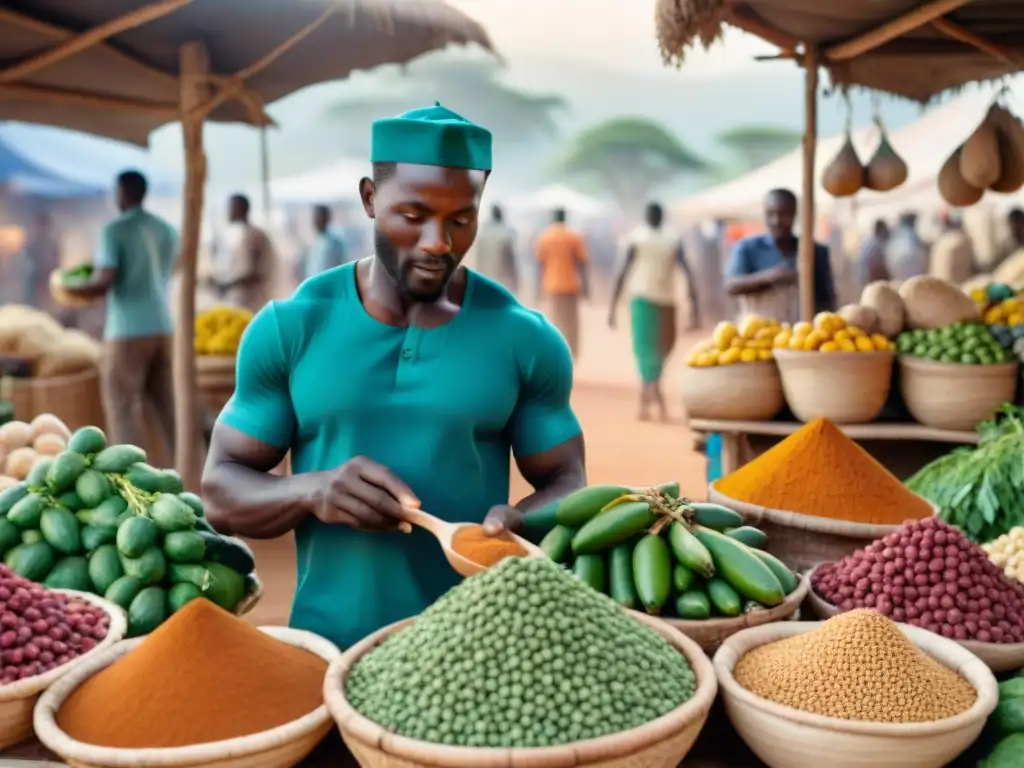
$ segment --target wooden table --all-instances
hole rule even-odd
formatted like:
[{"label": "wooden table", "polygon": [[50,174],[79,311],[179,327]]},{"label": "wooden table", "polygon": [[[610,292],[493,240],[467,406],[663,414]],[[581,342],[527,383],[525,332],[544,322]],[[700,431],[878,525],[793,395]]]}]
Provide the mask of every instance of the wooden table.
[{"label": "wooden table", "polygon": [[[906,479],[926,464],[957,446],[978,443],[978,433],[934,429],[914,423],[879,422],[867,424],[837,425],[847,436],[856,441],[900,479]],[[779,442],[804,425],[798,421],[736,421],[691,419],[688,425],[691,430],[704,433],[720,433],[722,440],[722,474],[729,474]]]}]

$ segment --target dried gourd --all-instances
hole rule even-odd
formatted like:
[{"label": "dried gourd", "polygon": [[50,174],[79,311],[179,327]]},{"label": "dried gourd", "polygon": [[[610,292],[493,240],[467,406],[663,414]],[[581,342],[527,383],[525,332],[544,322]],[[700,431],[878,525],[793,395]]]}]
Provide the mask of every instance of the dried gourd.
[{"label": "dried gourd", "polygon": [[844,144],[837,154],[824,169],[821,182],[823,187],[827,192],[835,197],[843,197],[855,195],[864,185],[864,169],[858,157],[849,134],[847,134]]},{"label": "dried gourd", "polygon": [[905,162],[895,151],[889,142],[886,132],[882,129],[878,147],[871,159],[865,167],[865,188],[881,192],[889,191],[898,187],[905,182],[908,176],[908,168]]},{"label": "dried gourd", "polygon": [[1002,173],[999,149],[999,135],[991,110],[984,119],[962,146],[960,154],[960,172],[964,180],[973,187],[983,190],[998,181]]},{"label": "dried gourd", "polygon": [[961,322],[972,322],[980,319],[980,312],[976,303],[957,286],[939,278],[927,275],[921,275],[909,279],[900,287],[899,294],[903,301],[906,313],[906,324],[909,329],[936,329]]},{"label": "dried gourd", "polygon": [[878,324],[877,331],[888,338],[894,338],[905,329],[905,309],[903,301],[896,289],[891,286],[888,281],[880,280],[869,284],[864,289],[861,296],[860,304],[874,310],[878,316]]},{"label": "dried gourd", "polygon": [[984,194],[984,188],[974,186],[968,183],[961,174],[961,161],[962,147],[959,147],[945,162],[939,172],[937,181],[940,194],[945,201],[955,207],[968,207],[978,202]]},{"label": "dried gourd", "polygon": [[988,188],[996,192],[1005,193],[1017,192],[1024,184],[1024,126],[1016,116],[1004,108],[997,106],[993,108],[991,117],[997,128],[999,152],[1001,165],[1001,176]]}]

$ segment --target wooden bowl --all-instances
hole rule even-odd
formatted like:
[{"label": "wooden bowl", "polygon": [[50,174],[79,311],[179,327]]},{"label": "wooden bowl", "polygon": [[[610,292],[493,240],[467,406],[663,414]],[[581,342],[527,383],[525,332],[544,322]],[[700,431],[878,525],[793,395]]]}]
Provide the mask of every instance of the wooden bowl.
[{"label": "wooden bowl", "polygon": [[739,734],[755,754],[771,768],[875,768],[882,765],[904,768],[939,768],[948,764],[977,738],[998,701],[997,683],[991,671],[968,651],[951,641],[915,627],[899,624],[901,631],[922,650],[969,681],[977,690],[977,700],[969,710],[956,716],[929,723],[895,724],[845,720],[808,713],[761,698],[742,687],[732,675],[739,658],[756,647],[813,630],[822,626],[815,622],[784,622],[744,630],[727,639],[714,657],[714,668],[720,684],[728,717]]},{"label": "wooden bowl", "polygon": [[412,623],[414,618],[390,625],[364,639],[331,664],[325,680],[325,700],[347,746],[363,768],[575,768],[580,765],[602,768],[676,768],[692,746],[705,722],[718,689],[710,661],[695,642],[663,623],[645,616],[636,616],[637,620],[658,632],[687,658],[696,676],[697,688],[693,697],[676,709],[645,725],[624,732],[550,748],[487,749],[450,746],[419,741],[392,734],[358,713],[348,702],[345,695],[345,681],[356,663],[393,633]]},{"label": "wooden bowl", "polygon": [[[774,607],[731,618],[715,618],[704,620],[688,620],[669,617],[651,617],[678,630],[697,643],[705,652],[712,653],[729,637],[737,632],[747,628],[790,619],[798,611],[810,588],[808,576],[802,576],[796,589],[780,604]],[[635,615],[645,615],[635,611],[629,611]]]},{"label": "wooden bowl", "polygon": [[[41,697],[35,709],[34,720],[37,737],[50,750],[58,755],[72,768],[170,768],[176,766],[202,766],[206,768],[290,768],[301,762],[330,731],[330,716],[325,706],[289,723],[257,734],[185,747],[136,749],[105,747],[79,742],[62,731],[56,720],[56,715],[64,701],[87,680],[142,643],[146,638],[136,638],[119,643],[62,679]],[[330,662],[340,656],[340,651],[329,641],[309,632],[281,627],[259,627],[261,631],[281,641],[308,651]]]},{"label": "wooden bowl", "polygon": [[50,670],[44,674],[0,687],[0,750],[31,737],[33,732],[33,710],[41,694],[55,682],[74,670],[88,664],[124,637],[127,630],[126,614],[119,606],[93,594],[71,590],[51,590],[67,595],[101,608],[108,614],[110,621],[107,636],[92,649],[61,666]]},{"label": "wooden bowl", "polygon": [[[719,491],[711,483],[708,493],[709,500],[734,510],[743,516],[745,523],[763,531],[768,537],[766,550],[780,559],[795,571],[800,572],[822,563],[835,561],[898,529],[900,525],[880,525],[850,522],[766,508],[732,499]],[[939,509],[929,502],[935,515]]]},{"label": "wooden bowl", "polygon": [[62,271],[58,269],[51,272],[48,285],[50,294],[54,301],[60,305],[65,307],[79,309],[88,307],[94,304],[96,300],[75,295],[65,290],[62,283]]},{"label": "wooden bowl", "polygon": [[875,420],[884,408],[890,391],[895,353],[891,351],[827,353],[776,349],[774,355],[779,369],[786,402],[796,417],[805,423],[824,416],[836,424],[852,424],[867,423]]},{"label": "wooden bowl", "polygon": [[[988,643],[975,640],[951,640],[972,653],[980,659],[995,673],[1014,671],[1024,667],[1024,643]],[[840,609],[818,593],[812,588],[808,591],[807,599],[814,615],[823,621],[841,613]],[[807,576],[809,583],[814,575],[813,569]]]},{"label": "wooden bowl", "polygon": [[900,389],[907,407],[913,417],[923,425],[938,429],[973,431],[979,422],[992,418],[1004,402],[1013,402],[1016,390],[1018,362],[984,365],[945,363],[909,356],[900,356]]},{"label": "wooden bowl", "polygon": [[775,362],[740,363],[726,366],[697,367],[687,366],[684,370],[681,383],[683,404],[689,418],[724,420],[757,421],[770,420],[781,411],[785,403],[779,372]]}]

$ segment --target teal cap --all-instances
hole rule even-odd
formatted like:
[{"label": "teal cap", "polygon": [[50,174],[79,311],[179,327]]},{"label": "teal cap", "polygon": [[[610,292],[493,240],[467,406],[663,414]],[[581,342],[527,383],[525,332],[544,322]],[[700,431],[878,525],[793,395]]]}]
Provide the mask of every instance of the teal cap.
[{"label": "teal cap", "polygon": [[371,163],[403,163],[490,171],[492,167],[492,135],[490,131],[466,119],[436,102],[434,106],[412,110],[396,117],[380,119],[372,122]]}]

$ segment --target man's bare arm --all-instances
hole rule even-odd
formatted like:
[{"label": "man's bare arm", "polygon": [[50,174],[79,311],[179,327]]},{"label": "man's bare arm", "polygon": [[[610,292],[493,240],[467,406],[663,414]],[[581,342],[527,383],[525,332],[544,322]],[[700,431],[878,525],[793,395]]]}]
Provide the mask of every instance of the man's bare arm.
[{"label": "man's bare arm", "polygon": [[323,481],[316,473],[287,476],[275,476],[269,472],[281,463],[287,451],[259,441],[219,421],[215,426],[202,481],[202,491],[208,502],[207,511],[210,524],[221,533],[260,539],[276,538],[293,530],[313,513],[321,501]]},{"label": "man's bare arm", "polygon": [[581,434],[545,452],[521,458],[517,457],[516,462],[519,471],[535,490],[515,505],[523,513],[540,507],[586,485],[585,458],[585,443]]}]

